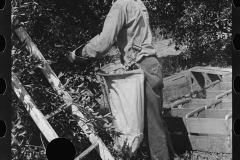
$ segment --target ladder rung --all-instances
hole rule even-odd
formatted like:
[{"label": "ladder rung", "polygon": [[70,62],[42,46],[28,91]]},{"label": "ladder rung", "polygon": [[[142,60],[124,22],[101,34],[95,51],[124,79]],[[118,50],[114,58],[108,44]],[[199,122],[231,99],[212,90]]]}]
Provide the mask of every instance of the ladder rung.
[{"label": "ladder rung", "polygon": [[63,104],[63,105],[58,108],[58,109],[54,111],[49,114],[48,114],[44,117],[47,119],[49,119],[56,115],[62,111],[66,109],[70,106],[72,105]]},{"label": "ladder rung", "polygon": [[97,147],[99,143],[97,142],[94,143],[84,151],[77,157],[73,160],[79,160],[83,158],[84,157],[95,148]]}]

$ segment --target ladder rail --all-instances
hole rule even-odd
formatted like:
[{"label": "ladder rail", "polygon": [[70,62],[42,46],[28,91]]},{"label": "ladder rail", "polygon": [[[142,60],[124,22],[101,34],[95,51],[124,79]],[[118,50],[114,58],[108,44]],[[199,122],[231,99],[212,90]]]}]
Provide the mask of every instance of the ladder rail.
[{"label": "ladder rail", "polygon": [[74,159],[75,160],[81,160],[83,158],[95,148],[99,145],[98,143],[94,143],[89,147],[87,149]]},{"label": "ladder rail", "polygon": [[49,142],[53,140],[54,139],[58,138],[58,136],[43,114],[42,113],[37,107],[36,105],[28,93],[22,85],[14,73],[12,73],[12,87],[17,96],[22,102],[37,126],[43,134],[48,141]]}]

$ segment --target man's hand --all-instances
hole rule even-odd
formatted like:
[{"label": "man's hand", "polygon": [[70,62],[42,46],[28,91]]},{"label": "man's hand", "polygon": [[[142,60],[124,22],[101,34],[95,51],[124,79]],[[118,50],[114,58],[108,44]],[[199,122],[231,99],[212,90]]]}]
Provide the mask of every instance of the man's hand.
[{"label": "man's hand", "polygon": [[82,51],[84,47],[84,45],[82,45],[75,50],[71,52],[68,52],[68,58],[70,62],[73,62],[86,63],[87,59],[87,58],[82,57]]},{"label": "man's hand", "polygon": [[73,52],[68,51],[68,60],[73,63],[75,59],[75,53]]}]

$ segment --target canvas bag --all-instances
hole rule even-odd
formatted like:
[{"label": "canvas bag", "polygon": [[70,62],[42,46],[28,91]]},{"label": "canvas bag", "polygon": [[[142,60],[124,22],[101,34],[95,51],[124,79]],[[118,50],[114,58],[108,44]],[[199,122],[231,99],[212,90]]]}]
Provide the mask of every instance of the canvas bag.
[{"label": "canvas bag", "polygon": [[103,77],[105,81],[108,94],[108,99],[112,115],[113,115],[114,119],[113,121],[117,131],[118,131],[124,134],[119,137],[115,137],[114,140],[115,144],[114,148],[121,149],[124,145],[125,140],[129,150],[130,156],[136,151],[143,139],[144,119],[144,74],[142,69],[138,69],[130,71],[125,71],[124,66],[119,62],[109,64],[103,67],[99,70],[98,74]]},{"label": "canvas bag", "polygon": [[[128,63],[122,64],[120,60],[113,63],[108,64],[102,67],[98,72],[99,75],[102,76],[106,86],[106,91],[108,94],[108,101],[110,106],[111,112],[114,118],[114,123],[116,130],[124,134],[119,137],[115,137],[114,140],[115,144],[114,148],[123,148],[125,140],[129,149],[130,157],[136,151],[143,139],[144,121],[144,72],[141,68],[132,70],[128,70],[132,65],[136,65],[135,60],[137,55],[141,50],[141,46],[144,38],[143,34],[139,31],[133,42],[132,48],[128,54]],[[135,0],[136,4],[140,9],[141,15],[146,24],[146,18],[141,10],[146,10],[141,1]],[[137,20],[139,24],[139,22],[140,18]]]}]

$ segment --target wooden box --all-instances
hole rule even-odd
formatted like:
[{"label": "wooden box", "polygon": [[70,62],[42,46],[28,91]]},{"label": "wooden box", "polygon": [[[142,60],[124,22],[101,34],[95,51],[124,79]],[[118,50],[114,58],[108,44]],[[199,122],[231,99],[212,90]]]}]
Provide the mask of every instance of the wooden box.
[{"label": "wooden box", "polygon": [[190,117],[186,117],[189,113],[193,111],[203,107],[195,108],[191,107],[189,108],[174,108],[168,111],[163,114],[163,118],[168,127],[169,132],[173,143],[174,149],[179,150],[187,149],[190,150],[198,150],[203,151],[216,152],[231,153],[231,149],[232,149],[231,145],[232,129],[232,120],[231,116],[232,110],[230,109],[205,109],[199,112],[197,112]]},{"label": "wooden box", "polygon": [[[194,67],[194,68],[181,72],[175,75],[164,78],[165,89],[163,89],[164,101],[164,107],[166,107],[163,112],[163,118],[167,126],[175,150],[196,150],[212,152],[227,153],[231,153],[232,149],[232,85],[231,81],[232,77],[232,69],[227,68],[209,67]],[[190,93],[204,88],[204,97],[193,97],[193,96],[186,98]],[[180,96],[183,99],[177,100]],[[185,96],[186,99],[183,98]]]}]

